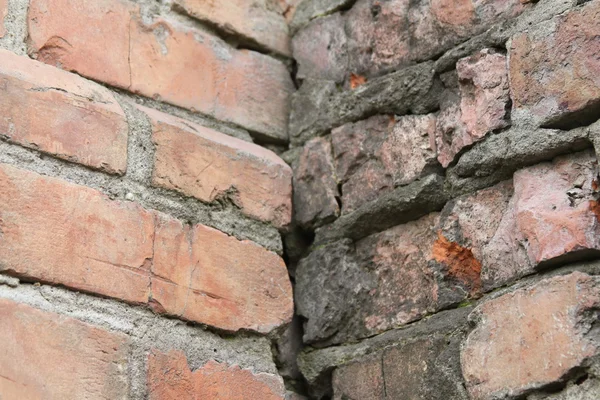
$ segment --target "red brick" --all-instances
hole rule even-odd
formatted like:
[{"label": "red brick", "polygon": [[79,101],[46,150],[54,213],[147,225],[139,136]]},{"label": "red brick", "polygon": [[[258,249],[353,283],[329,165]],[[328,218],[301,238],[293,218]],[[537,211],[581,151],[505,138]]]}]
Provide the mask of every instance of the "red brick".
[{"label": "red brick", "polygon": [[156,145],[155,162],[152,180],[153,185],[175,190],[209,203],[224,198],[228,198],[241,209],[243,213],[257,219],[272,223],[278,227],[286,226],[291,222],[292,170],[286,163],[269,150],[262,147],[150,109],[143,109],[151,118],[153,125],[153,140]]},{"label": "red brick", "polygon": [[2,238],[0,242],[0,270],[31,280],[63,285],[75,289],[121,299],[130,302],[147,303],[150,281],[148,268],[153,252],[153,215],[132,203],[112,201],[97,191],[53,178],[45,177],[10,166],[0,164],[0,230]]},{"label": "red brick", "polygon": [[294,171],[294,197],[295,221],[303,227],[308,228],[322,225],[336,218],[339,214],[339,206],[336,198],[339,194],[335,177],[335,171],[333,163],[331,145],[329,141],[323,138],[315,138],[305,145]]},{"label": "red brick", "polygon": [[373,200],[397,186],[407,184],[428,173],[437,165],[435,139],[436,119],[433,115],[405,116],[396,118],[383,115],[372,117],[361,122],[347,124],[332,131],[332,141],[338,179],[342,182],[342,197],[343,213],[351,212],[366,203]]},{"label": "red brick", "polygon": [[600,4],[593,0],[583,7],[560,16],[513,37],[509,50],[510,60],[511,89],[514,103],[512,107],[520,118],[529,118],[541,125],[567,126],[571,124],[584,125],[597,119],[600,100],[600,42],[596,39],[600,33]]},{"label": "red brick", "polygon": [[275,10],[271,10],[267,0],[256,1],[251,3],[245,0],[227,0],[216,3],[202,0],[176,0],[176,4],[192,16],[228,32],[237,34],[256,42],[270,50],[286,55],[291,55],[287,24],[283,16]]},{"label": "red brick", "polygon": [[172,351],[167,354],[154,350],[149,357],[148,386],[150,400],[165,400],[178,399],[201,400],[207,399],[216,400],[242,400],[246,399],[281,400],[285,399],[285,388],[282,380],[279,376],[263,373],[256,374],[248,370],[242,369],[238,366],[230,366],[214,361],[210,361],[198,369],[192,372],[184,353],[177,351]]},{"label": "red brick", "polygon": [[353,362],[338,368],[333,373],[332,385],[334,392],[334,400],[350,399],[375,400],[386,398],[385,393],[385,385],[383,376],[381,356],[364,357],[358,362]]},{"label": "red brick", "polygon": [[8,0],[0,0],[0,38],[1,38],[6,34],[6,30],[4,26],[4,18],[7,16],[8,12]]},{"label": "red brick", "polygon": [[124,335],[111,333],[70,318],[51,313],[41,311],[7,300],[0,300],[0,339],[2,350],[0,354],[0,392],[3,400],[38,399],[52,400],[75,399],[124,399],[128,397],[129,387],[127,372],[129,341]]},{"label": "red brick", "polygon": [[124,113],[110,92],[101,86],[74,75],[1,49],[0,51],[0,134],[13,142],[51,154],[64,159],[107,171],[120,174],[125,173],[127,162],[127,144],[128,128]]},{"label": "red brick", "polygon": [[[149,25],[142,21],[138,5],[120,0],[103,0],[92,2],[81,0],[32,0],[29,11],[29,35],[30,54],[40,60],[100,81],[150,97],[158,98],[172,104],[213,116],[219,119],[237,124],[273,140],[287,141],[287,126],[290,94],[293,90],[293,83],[284,64],[270,57],[250,51],[233,49],[214,36],[158,17]],[[105,43],[111,43],[111,51],[106,51]]]},{"label": "red brick", "polygon": [[510,123],[508,110],[510,102],[507,64],[506,56],[493,52],[487,48],[474,55],[459,60],[456,67],[459,80],[460,96],[460,107],[452,102],[443,106],[438,119],[439,123],[436,135],[440,163],[445,167],[449,165],[463,148],[480,140],[490,132],[507,127]]},{"label": "red brick", "polygon": [[152,285],[152,303],[155,310],[230,331],[245,329],[266,333],[292,320],[293,309],[292,290],[285,264],[279,256],[249,241],[241,241],[206,226],[185,227],[178,221],[163,218],[157,226]]},{"label": "red brick", "polygon": [[461,363],[468,389],[473,399],[514,398],[520,397],[529,390],[542,387],[563,378],[586,359],[599,353],[598,342],[586,335],[595,319],[593,311],[600,305],[600,282],[597,278],[578,272],[566,276],[547,279],[529,288],[520,289],[480,305],[474,312],[476,327],[469,336],[462,350]]}]

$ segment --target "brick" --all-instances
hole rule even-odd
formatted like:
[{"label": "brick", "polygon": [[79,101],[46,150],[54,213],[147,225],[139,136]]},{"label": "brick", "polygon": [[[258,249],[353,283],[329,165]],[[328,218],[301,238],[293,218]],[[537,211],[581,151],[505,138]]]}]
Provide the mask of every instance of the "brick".
[{"label": "brick", "polygon": [[365,357],[358,362],[350,363],[336,369],[333,374],[332,384],[334,392],[333,400],[340,400],[348,398],[352,399],[373,400],[377,400],[385,398],[385,385],[383,377],[382,363],[380,358],[372,356],[370,357]]},{"label": "brick", "polygon": [[[121,0],[103,0],[95,2],[63,0],[33,0],[30,5],[28,17],[30,55],[42,61],[121,88],[237,124],[269,140],[282,142],[287,140],[287,125],[289,109],[289,96],[293,90],[293,83],[284,64],[270,57],[250,51],[233,49],[215,36],[192,28],[187,28],[175,22],[157,17],[148,26],[142,19],[138,6]],[[111,52],[106,52],[104,44],[111,42]],[[189,60],[202,60],[201,63],[190,63]]]},{"label": "brick", "polygon": [[291,321],[293,310],[292,290],[284,261],[277,255],[249,241],[242,241],[211,228],[200,225],[185,228],[180,221],[162,218],[157,226],[155,244],[151,303],[155,311],[210,325],[228,331],[236,331],[240,329],[249,329],[259,332],[266,333]]},{"label": "brick", "polygon": [[596,120],[600,109],[600,44],[597,39],[600,34],[600,3],[593,1],[582,7],[531,28],[527,32],[519,33],[512,38],[509,49],[510,65],[510,81],[513,100],[514,118],[528,119],[539,125],[560,128],[568,128],[572,126],[583,126]]},{"label": "brick", "polygon": [[383,115],[345,125],[332,131],[332,141],[338,179],[342,184],[342,213],[348,213],[386,193],[392,191],[396,186],[405,185],[431,172],[437,164],[435,139],[436,119],[433,115],[393,117]]},{"label": "brick", "polygon": [[6,35],[6,30],[4,24],[4,18],[7,16],[8,12],[8,0],[0,0],[0,38],[4,37],[5,33]]},{"label": "brick", "polygon": [[175,4],[190,15],[202,21],[215,26],[222,30],[239,35],[268,49],[287,56],[291,55],[287,24],[283,16],[275,10],[271,10],[267,0],[262,0],[249,3],[244,0],[230,0],[222,1],[217,4],[200,0],[176,0]]},{"label": "brick", "polygon": [[337,13],[330,16],[317,19],[296,34],[292,40],[292,44],[294,57],[298,64],[297,78],[302,79],[310,78],[331,80],[342,83],[346,77],[348,60],[347,43],[344,27],[345,21],[341,14]]},{"label": "brick", "polygon": [[412,63],[429,59],[438,55],[473,36],[483,32],[493,25],[515,17],[526,8],[519,0],[488,0],[477,2],[470,0],[436,0],[416,2],[405,0],[396,0],[383,2],[372,0],[359,0],[347,14],[347,21],[349,64],[349,72],[370,76],[374,76]]},{"label": "brick", "polygon": [[111,173],[124,174],[127,164],[127,152],[128,126],[123,111],[109,91],[101,86],[74,75],[1,49],[0,52],[0,135],[15,143],[57,156],[57,157]]},{"label": "brick", "polygon": [[443,105],[438,119],[439,123],[436,134],[436,140],[439,152],[438,159],[443,166],[447,167],[464,148],[480,140],[489,133],[510,126],[509,110],[510,100],[507,63],[506,56],[496,53],[489,49],[484,49],[472,56],[461,59],[457,63],[456,69],[459,81],[460,101],[454,102],[450,101]]},{"label": "brick", "polygon": [[547,386],[565,377],[588,358],[598,353],[598,343],[588,332],[596,318],[594,310],[600,303],[600,280],[577,271],[566,276],[549,278],[527,288],[520,289],[484,303],[473,312],[472,317],[477,325],[466,341],[461,354],[461,364],[468,389],[473,399],[506,398],[521,397],[529,391]]},{"label": "brick", "polygon": [[285,400],[285,388],[282,380],[279,376],[263,373],[256,374],[238,366],[230,366],[214,361],[210,361],[201,367],[192,372],[184,354],[179,351],[172,351],[166,354],[153,349],[148,360],[149,368],[147,376],[150,400],[167,400],[177,398],[195,400],[207,399],[222,400],[262,399],[267,400]]},{"label": "brick", "polygon": [[241,209],[243,213],[259,220],[273,223],[277,228],[287,225],[291,222],[292,204],[292,172],[290,167],[272,152],[262,147],[150,109],[141,108],[149,115],[153,125],[152,139],[156,146],[154,168],[152,178],[152,185],[179,191],[207,203],[228,199]]},{"label": "brick", "polygon": [[41,311],[8,300],[0,299],[0,340],[2,347],[0,354],[0,392],[4,400],[33,399],[60,400],[65,399],[127,399],[129,394],[129,385],[127,371],[129,341],[125,335],[108,332],[76,320],[55,314]]},{"label": "brick", "polygon": [[297,165],[294,169],[294,195],[295,221],[305,228],[318,227],[336,218],[339,214],[339,206],[337,200],[339,195],[337,186],[330,142],[323,138],[314,138],[304,146]]},{"label": "brick", "polygon": [[132,203],[112,201],[97,191],[53,178],[45,177],[0,163],[0,230],[2,237],[0,244],[0,270],[30,280],[62,285],[78,290],[116,298],[135,303],[147,303],[150,280],[148,268],[153,252],[153,215]]}]

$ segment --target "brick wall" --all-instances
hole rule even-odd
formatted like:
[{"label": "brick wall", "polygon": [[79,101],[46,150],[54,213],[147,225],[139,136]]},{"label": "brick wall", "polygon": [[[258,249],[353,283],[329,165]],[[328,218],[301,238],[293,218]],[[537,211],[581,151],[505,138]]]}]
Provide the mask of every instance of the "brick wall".
[{"label": "brick wall", "polygon": [[0,0],[0,400],[57,399],[249,399],[443,399],[578,400],[600,398],[600,206],[598,158],[600,143],[600,0],[417,0],[222,0]]},{"label": "brick wall", "polygon": [[294,168],[294,228],[285,241],[295,279],[295,298],[304,346],[297,359],[313,399],[600,399],[600,337],[597,332],[600,291],[600,240],[598,155],[600,151],[600,1],[542,0],[538,1],[328,1],[304,0],[297,8],[291,24],[293,55],[298,63],[296,79],[300,89],[292,96],[290,127],[291,150],[283,156]]},{"label": "brick wall", "polygon": [[88,1],[58,0],[0,1],[0,292],[0,399],[5,400],[54,399],[282,399],[291,397],[273,356],[272,344],[292,319],[294,310],[292,288],[285,261],[281,233],[287,231],[292,219],[292,169],[274,152],[287,148],[290,95],[295,89],[290,72],[292,64],[288,25],[284,15],[288,5],[268,1],[211,3],[190,0],[169,2],[116,0]]}]

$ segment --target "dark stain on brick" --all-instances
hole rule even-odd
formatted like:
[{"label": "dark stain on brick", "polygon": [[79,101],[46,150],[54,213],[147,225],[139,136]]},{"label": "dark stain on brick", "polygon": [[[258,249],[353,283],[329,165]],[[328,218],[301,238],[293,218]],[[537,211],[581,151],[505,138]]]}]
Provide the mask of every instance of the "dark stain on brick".
[{"label": "dark stain on brick", "polygon": [[467,287],[470,291],[471,295],[476,295],[480,293],[481,289],[481,264],[474,256],[471,250],[460,245],[458,243],[449,241],[441,232],[438,232],[438,239],[434,242],[432,250],[433,258],[438,262],[442,264],[447,268],[447,272],[451,278],[455,279]]},{"label": "dark stain on brick", "polygon": [[600,204],[598,201],[594,200],[590,200],[589,202],[589,206],[590,210],[594,213],[598,222],[600,223]]}]

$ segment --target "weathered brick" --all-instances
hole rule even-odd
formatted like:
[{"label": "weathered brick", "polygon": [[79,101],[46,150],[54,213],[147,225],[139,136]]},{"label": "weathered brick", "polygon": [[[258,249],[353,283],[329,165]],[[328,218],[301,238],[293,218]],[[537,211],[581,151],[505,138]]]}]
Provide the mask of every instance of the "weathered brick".
[{"label": "weathered brick", "polygon": [[2,350],[0,354],[0,391],[2,398],[7,400],[32,399],[60,400],[67,399],[128,399],[129,385],[126,365],[128,361],[129,343],[125,335],[108,332],[76,320],[55,314],[41,311],[8,300],[0,299],[0,339]]},{"label": "weathered brick", "polygon": [[175,190],[209,203],[219,200],[228,199],[241,209],[243,213],[260,220],[273,223],[277,228],[287,225],[291,222],[292,204],[292,170],[286,163],[269,150],[257,145],[243,141],[201,126],[146,108],[141,108],[150,116],[153,126],[153,134],[152,139],[156,145],[155,162],[152,178],[153,185]]},{"label": "weathered brick", "polygon": [[[103,0],[92,2],[81,0],[35,0],[30,3],[28,18],[30,55],[42,61],[91,78],[150,97],[159,98],[169,103],[213,116],[219,119],[237,124],[271,140],[286,141],[289,106],[289,96],[293,90],[293,83],[284,64],[270,57],[250,51],[233,49],[216,37],[192,28],[187,28],[175,22],[156,17],[149,26],[142,19],[138,6],[119,0]],[[111,43],[111,51],[105,51],[104,43]],[[192,64],[189,60],[202,60]]]},{"label": "weathered brick", "polygon": [[513,37],[509,48],[511,89],[514,103],[513,107],[516,118],[530,119],[536,124],[561,128],[573,126],[582,126],[597,119],[600,108],[600,42],[596,39],[600,33],[600,4],[596,1],[591,1],[585,6],[543,23]]},{"label": "weathered brick", "polygon": [[303,227],[308,228],[318,227],[336,218],[339,214],[339,207],[336,197],[339,196],[332,157],[331,143],[323,138],[315,138],[307,143],[304,147],[294,171],[294,220]]},{"label": "weathered brick", "polygon": [[155,350],[150,354],[148,362],[149,367],[147,380],[150,400],[168,400],[177,398],[195,400],[211,399],[218,400],[239,400],[248,399],[281,400],[285,399],[285,388],[282,380],[279,376],[263,373],[256,374],[249,370],[242,369],[237,366],[230,366],[214,361],[210,361],[201,367],[192,372],[185,355],[178,351],[172,351],[166,354]]},{"label": "weathered brick", "polygon": [[468,389],[473,399],[510,398],[521,397],[529,391],[550,385],[564,377],[590,357],[599,353],[598,341],[587,335],[593,322],[597,319],[594,311],[600,304],[600,282],[597,278],[578,272],[569,275],[546,279],[531,287],[520,289],[484,303],[473,312],[472,317],[477,326],[469,336],[462,350],[461,363]]},{"label": "weathered brick", "polygon": [[285,55],[291,55],[287,24],[282,14],[270,9],[269,0],[261,0],[250,3],[245,0],[228,0],[215,3],[202,0],[176,0],[175,4],[197,19],[215,26],[227,32],[237,34],[270,50]]},{"label": "weathered brick", "polygon": [[207,324],[228,331],[247,329],[265,333],[291,321],[293,310],[292,290],[284,261],[277,255],[249,241],[241,241],[209,227],[197,225],[192,228],[170,218],[160,218],[157,227],[155,241],[151,304],[156,311]]},{"label": "weathered brick", "polygon": [[344,29],[345,21],[341,14],[337,13],[330,16],[317,19],[296,34],[292,41],[294,57],[298,64],[297,78],[302,79],[310,78],[331,80],[342,83],[346,77],[348,60],[346,37]]},{"label": "weathered brick", "polygon": [[149,269],[153,251],[154,215],[129,202],[112,201],[97,191],[2,164],[0,170],[0,230],[2,237],[0,244],[0,270],[31,280],[63,285],[70,288],[116,298],[135,303],[147,303],[150,282]]},{"label": "weathered brick", "polygon": [[363,357],[360,361],[348,364],[336,369],[333,374],[333,380],[332,384],[334,392],[334,400],[350,399],[373,400],[377,400],[385,398],[385,385],[383,376],[382,363],[380,357],[375,356]]},{"label": "weathered brick", "polygon": [[459,81],[460,97],[460,102],[450,100],[443,105],[438,119],[439,123],[436,134],[436,140],[439,154],[438,159],[444,167],[448,166],[462,149],[480,140],[490,132],[507,127],[510,123],[508,110],[510,105],[508,74],[506,56],[494,52],[489,49],[485,49],[474,55],[459,60],[456,67]]},{"label": "weathered brick", "polygon": [[1,49],[0,51],[0,135],[13,142],[51,154],[64,159],[113,173],[123,174],[127,165],[127,144],[128,128],[124,113],[110,92],[101,86],[74,75]]},{"label": "weathered brick", "polygon": [[413,2],[406,0],[381,1],[373,0],[359,0],[348,13],[346,25],[348,34],[349,72],[371,76],[415,62],[429,59],[449,49],[453,46],[488,29],[490,25],[512,18],[522,12],[524,7],[519,0],[487,0],[483,1],[461,0],[457,3],[453,0],[436,0]]},{"label": "weathered brick", "polygon": [[374,117],[355,123],[345,125],[332,131],[332,140],[338,180],[342,183],[342,212],[348,213],[401,185],[407,184],[431,172],[437,164],[435,139],[436,121],[434,115],[393,117],[383,115]]},{"label": "weathered brick", "polygon": [[6,34],[6,30],[4,24],[4,18],[7,16],[8,12],[8,0],[0,0],[0,38],[1,38]]}]

